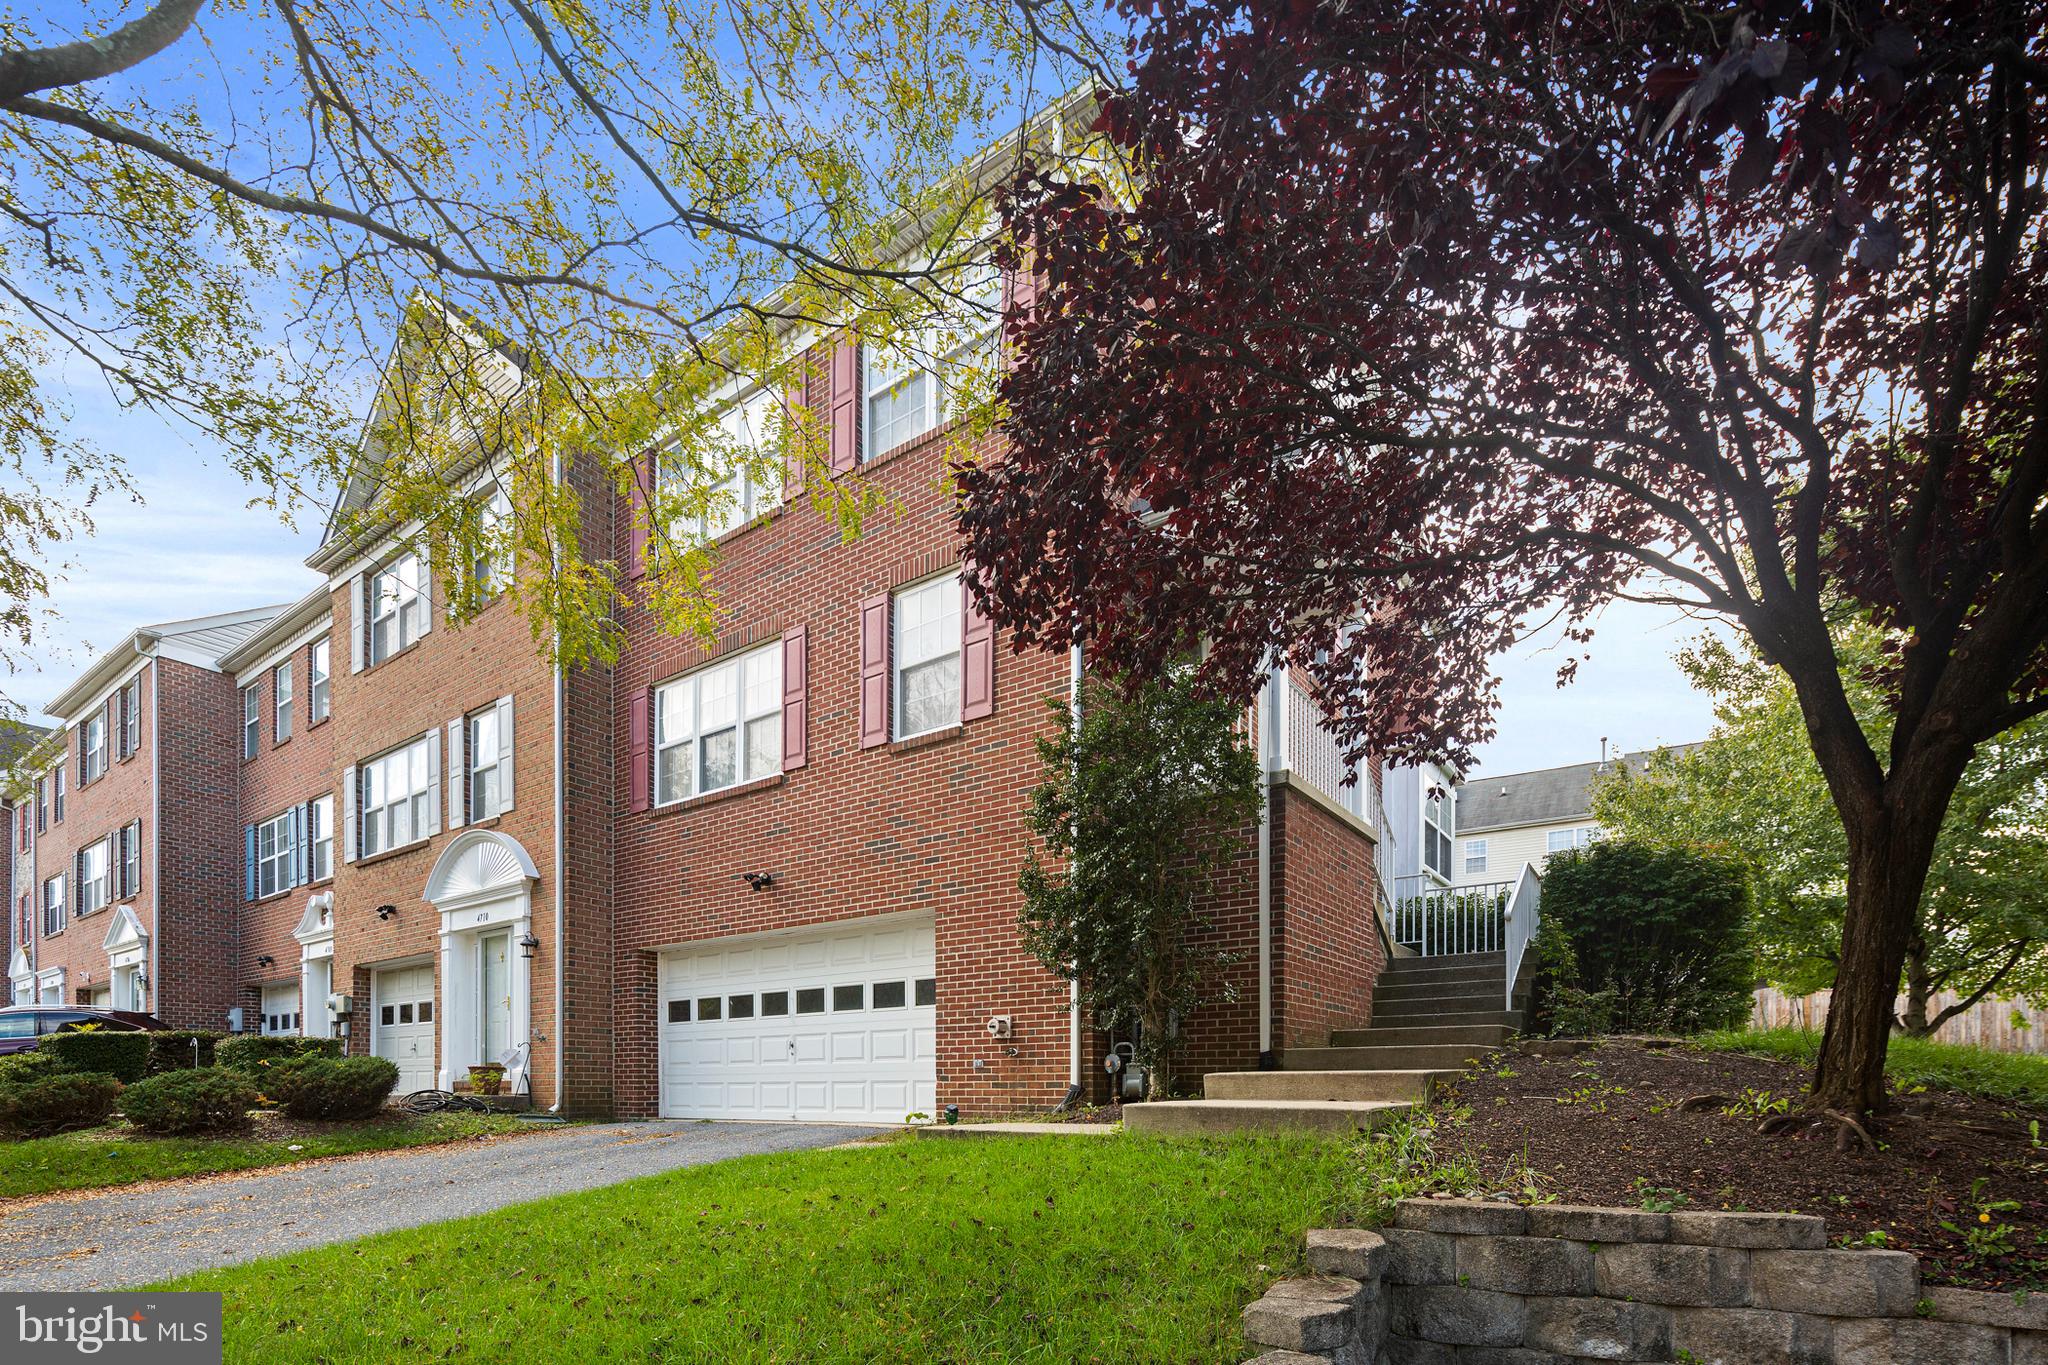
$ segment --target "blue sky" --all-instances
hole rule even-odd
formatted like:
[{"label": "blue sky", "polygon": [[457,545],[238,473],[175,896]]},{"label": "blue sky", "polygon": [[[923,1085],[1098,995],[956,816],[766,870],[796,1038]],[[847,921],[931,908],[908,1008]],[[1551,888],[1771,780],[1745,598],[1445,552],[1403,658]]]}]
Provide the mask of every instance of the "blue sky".
[{"label": "blue sky", "polygon": [[[88,434],[127,454],[144,504],[114,503],[94,508],[95,534],[66,548],[69,567],[54,585],[49,604],[58,617],[48,628],[41,669],[12,673],[6,692],[35,713],[101,650],[116,644],[137,625],[298,599],[319,580],[302,562],[317,544],[321,509],[306,509],[296,528],[283,526],[269,509],[247,509],[250,488],[179,429],[144,414],[124,413],[89,388],[76,393],[78,423]],[[1597,759],[1602,735],[1625,750],[1704,737],[1712,718],[1706,697],[1692,691],[1670,660],[1673,651],[1703,628],[1664,609],[1617,603],[1603,617],[1577,681],[1563,690],[1553,684],[1562,653],[1554,629],[1498,660],[1503,682],[1499,737],[1480,749],[1479,772],[1502,773]]]}]

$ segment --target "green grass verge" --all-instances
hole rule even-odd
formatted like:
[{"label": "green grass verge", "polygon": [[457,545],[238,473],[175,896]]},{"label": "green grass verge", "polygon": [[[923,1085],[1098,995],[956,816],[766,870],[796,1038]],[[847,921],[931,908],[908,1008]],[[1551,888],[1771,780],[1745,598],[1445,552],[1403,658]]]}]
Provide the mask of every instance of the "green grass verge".
[{"label": "green grass verge", "polygon": [[143,1135],[120,1125],[26,1141],[0,1141],[0,1198],[130,1184],[141,1181],[197,1176],[293,1163],[321,1157],[432,1144],[504,1132],[516,1127],[518,1121],[503,1115],[441,1114],[420,1117],[394,1116],[357,1123],[306,1126],[307,1131],[287,1137],[158,1138]]},{"label": "green grass verge", "polygon": [[440,1361],[453,1347],[472,1360],[744,1362],[879,1361],[1240,1361],[1239,1310],[1303,1260],[1302,1233],[1331,1216],[1354,1164],[1347,1144],[1275,1138],[1174,1142],[1126,1134],[1115,1138],[904,1138],[852,1148],[744,1158],[298,1254],[187,1276],[166,1287],[223,1292],[228,1362]]},{"label": "green grass verge", "polygon": [[[1896,1088],[1939,1087],[1992,1100],[2048,1107],[2048,1056],[2002,1052],[1979,1047],[1894,1036],[1889,1044],[1885,1071]],[[1812,1066],[1819,1052],[1821,1033],[1794,1027],[1763,1030],[1742,1030],[1708,1033],[1692,1040],[1695,1045],[1711,1050],[1749,1053]]]}]

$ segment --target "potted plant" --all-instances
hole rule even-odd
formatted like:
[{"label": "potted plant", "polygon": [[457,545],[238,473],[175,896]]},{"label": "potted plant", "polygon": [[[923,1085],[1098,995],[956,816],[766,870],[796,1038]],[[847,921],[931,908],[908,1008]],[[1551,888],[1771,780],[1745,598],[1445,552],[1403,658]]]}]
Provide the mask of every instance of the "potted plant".
[{"label": "potted plant", "polygon": [[505,1069],[501,1063],[472,1064],[468,1068],[468,1076],[472,1091],[478,1095],[489,1096],[498,1095],[502,1089]]}]

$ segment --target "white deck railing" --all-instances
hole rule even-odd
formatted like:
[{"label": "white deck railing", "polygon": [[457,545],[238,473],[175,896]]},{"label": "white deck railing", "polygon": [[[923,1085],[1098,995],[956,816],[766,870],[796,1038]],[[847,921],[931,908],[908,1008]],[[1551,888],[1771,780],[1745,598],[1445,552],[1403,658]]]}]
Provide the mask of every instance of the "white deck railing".
[{"label": "white deck railing", "polygon": [[1394,896],[1394,935],[1396,942],[1414,948],[1420,955],[1430,956],[1496,952],[1504,948],[1503,914],[1515,884],[1507,882],[1478,884],[1462,887],[1446,887],[1426,875],[1397,878]]},{"label": "white deck railing", "polygon": [[1371,779],[1366,765],[1349,762],[1316,698],[1290,674],[1286,676],[1284,701],[1284,745],[1278,755],[1282,767],[1348,812],[1376,828],[1378,816],[1372,805]]},{"label": "white deck railing", "polygon": [[1516,986],[1526,950],[1540,928],[1541,875],[1533,863],[1527,863],[1515,885],[1504,915],[1504,943],[1506,958],[1505,1009],[1513,1011]]}]

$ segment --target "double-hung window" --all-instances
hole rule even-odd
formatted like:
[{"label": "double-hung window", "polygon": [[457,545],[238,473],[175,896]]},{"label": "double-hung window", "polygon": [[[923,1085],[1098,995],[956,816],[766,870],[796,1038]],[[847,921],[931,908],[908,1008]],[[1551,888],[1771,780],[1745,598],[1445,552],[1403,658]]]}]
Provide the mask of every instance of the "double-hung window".
[{"label": "double-hung window", "polygon": [[36,805],[35,828],[37,833],[46,832],[49,822],[48,783],[46,778],[40,777],[35,782],[35,795]]},{"label": "double-hung window", "polygon": [[61,873],[46,880],[43,885],[43,912],[42,933],[45,938],[62,932],[66,923],[68,909],[66,877]]},{"label": "double-hung window", "polygon": [[370,577],[367,587],[370,611],[369,660],[374,665],[409,647],[426,632],[428,606],[423,584],[422,562],[415,552],[400,557]]},{"label": "double-hung window", "polygon": [[961,718],[961,586],[957,575],[951,574],[896,593],[892,605],[892,644],[895,738],[907,738],[957,724]]},{"label": "double-hung window", "polygon": [[83,723],[80,729],[80,785],[92,782],[105,773],[108,766],[108,741],[106,713],[103,707]]},{"label": "double-hung window", "polygon": [[1571,849],[1587,847],[1598,838],[1598,828],[1594,826],[1583,826],[1572,829],[1552,830],[1546,835],[1546,854],[1553,854]]},{"label": "double-hung window", "polygon": [[775,644],[698,671],[658,688],[655,700],[655,797],[657,804],[667,804],[773,775],[781,771],[781,646]]},{"label": "double-hung window", "polygon": [[64,766],[59,765],[52,774],[53,785],[52,818],[53,823],[60,824],[65,820],[66,808],[67,773]]},{"label": "double-hung window", "polygon": [[962,285],[960,315],[889,345],[863,347],[862,392],[866,395],[863,426],[866,459],[873,459],[938,427],[956,406],[956,388],[976,366],[985,366],[993,356],[1000,323],[1000,283],[994,268],[986,268]]},{"label": "double-hung window", "polygon": [[318,724],[330,715],[331,693],[330,641],[322,638],[311,645],[309,653],[309,724]]},{"label": "double-hung window", "polygon": [[125,898],[139,894],[141,857],[141,820],[135,820],[122,827],[116,838],[118,861],[118,896]]},{"label": "double-hung window", "polygon": [[253,759],[259,751],[260,737],[261,704],[258,685],[253,683],[241,688],[242,718],[241,752],[244,761]]},{"label": "double-hung window", "polygon": [[361,852],[366,857],[409,844],[429,836],[429,806],[433,780],[430,769],[429,737],[424,737],[362,765],[359,777],[361,788]]},{"label": "double-hung window", "polygon": [[329,795],[318,798],[307,804],[308,874],[312,882],[325,881],[333,876],[334,828],[333,819],[334,797]]},{"label": "double-hung window", "polygon": [[295,885],[296,841],[296,812],[289,810],[256,826],[255,892],[258,899],[273,895]]},{"label": "double-hung window", "polygon": [[125,759],[135,754],[140,747],[140,680],[139,676],[125,685],[119,693],[120,734],[118,748],[119,757]]},{"label": "double-hung window", "polygon": [[291,736],[294,695],[293,665],[289,660],[276,666],[273,676],[274,743],[282,743]]},{"label": "double-hung window", "polygon": [[470,568],[472,583],[480,597],[489,597],[501,592],[512,580],[516,556],[513,540],[512,506],[502,487],[494,484],[477,499],[478,544]]},{"label": "double-hung window", "polygon": [[698,458],[672,451],[661,463],[665,500],[678,511],[670,533],[680,543],[711,542],[779,505],[782,494],[780,462],[765,458],[773,445],[773,392],[761,388],[725,408],[705,437],[707,448]]},{"label": "double-hung window", "polygon": [[1423,822],[1421,859],[1425,869],[1441,877],[1450,876],[1452,832],[1450,826],[1453,819],[1450,798],[1439,788],[1431,791],[1423,801]]},{"label": "double-hung window", "polygon": [[495,705],[463,718],[463,736],[465,749],[467,817],[471,821],[491,819],[504,811],[504,770],[511,757],[506,751],[509,735],[505,734],[506,708]]},{"label": "double-hung window", "polygon": [[79,850],[76,856],[77,896],[77,914],[82,917],[95,913],[110,903],[112,895],[111,840],[103,839]]},{"label": "double-hung window", "polygon": [[1464,861],[1463,870],[1466,875],[1482,874],[1486,872],[1488,858],[1487,839],[1469,839],[1464,842]]}]

